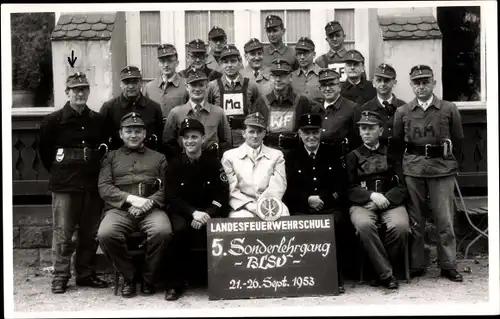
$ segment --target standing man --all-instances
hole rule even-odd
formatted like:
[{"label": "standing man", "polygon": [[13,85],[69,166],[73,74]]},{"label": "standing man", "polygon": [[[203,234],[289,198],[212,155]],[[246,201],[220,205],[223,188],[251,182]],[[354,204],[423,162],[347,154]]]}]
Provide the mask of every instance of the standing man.
[{"label": "standing man", "polygon": [[383,129],[382,134],[379,139],[379,142],[383,145],[388,146],[389,150],[389,153],[399,153],[396,149],[394,143],[389,142],[392,138],[393,130],[394,116],[396,109],[405,104],[406,102],[399,99],[392,92],[397,82],[395,69],[390,65],[383,63],[375,69],[373,83],[375,83],[375,88],[377,92],[377,96],[364,104],[361,108],[362,111],[373,111],[378,113],[381,117]]},{"label": "standing man", "polygon": [[[399,285],[394,275],[394,268],[402,253],[409,231],[408,214],[405,207],[406,191],[400,166],[395,163],[388,156],[388,147],[380,144],[379,140],[383,132],[382,120],[377,112],[370,111],[362,111],[362,120],[358,121],[359,129],[363,144],[348,154],[347,159],[350,187],[348,196],[351,206],[349,210],[351,220],[361,240],[363,248],[366,252],[378,276],[373,285],[382,285],[389,289],[397,289]],[[383,243],[379,235],[378,223],[383,224],[386,230]]]},{"label": "standing man", "polygon": [[205,129],[206,137],[203,144],[203,150],[209,151],[218,158],[226,150],[231,148],[231,132],[228,121],[221,107],[216,105],[211,104],[206,100],[208,84],[207,76],[201,71],[197,70],[193,70],[188,74],[187,83],[187,88],[190,99],[187,103],[176,107],[170,112],[166,120],[163,138],[167,161],[180,154],[182,150],[182,144],[178,133],[181,124],[187,117],[199,120],[204,125]]},{"label": "standing man", "polygon": [[346,36],[342,26],[339,22],[335,21],[330,21],[325,25],[326,40],[330,48],[330,50],[316,59],[315,63],[322,68],[327,68],[332,69],[339,73],[341,82],[346,82],[347,76],[345,69],[345,63],[344,59],[348,51],[345,48],[344,43]]},{"label": "standing man", "polygon": [[[340,158],[329,152],[325,145],[320,145],[321,135],[321,125],[322,119],[319,114],[303,114],[300,118],[299,134],[302,144],[290,152],[285,159],[286,166],[287,188],[285,195],[285,203],[292,210],[291,215],[312,214],[332,214],[335,222],[335,234],[338,251],[344,249],[342,231],[347,220],[345,210],[348,181],[346,171],[342,166]],[[339,269],[339,286],[341,293],[345,291]],[[339,251],[337,261],[341,259],[342,255]],[[338,262],[339,267],[343,264]]]},{"label": "standing man", "polygon": [[156,150],[161,146],[161,141],[163,126],[163,116],[161,106],[156,102],[146,97],[141,93],[142,77],[140,70],[134,66],[127,66],[121,70],[120,75],[122,94],[104,103],[99,111],[104,117],[105,123],[103,127],[109,142],[111,151],[119,148],[124,144],[119,135],[120,125],[122,117],[131,112],[135,112],[140,114],[146,126],[146,145],[150,148]]},{"label": "standing man", "polygon": [[298,66],[295,55],[295,50],[291,47],[288,46],[283,43],[283,37],[286,31],[282,20],[279,16],[273,15],[268,15],[265,20],[265,30],[269,41],[269,45],[265,46],[264,49],[263,65],[269,67],[276,58],[286,59],[291,66],[294,71]]},{"label": "standing man", "polygon": [[209,83],[208,88],[208,102],[219,106],[223,109],[232,130],[232,146],[238,146],[244,142],[241,133],[242,124],[251,107],[260,96],[260,93],[257,86],[253,81],[240,75],[240,71],[242,67],[242,59],[239,51],[234,45],[228,45],[223,48],[220,56],[220,60],[224,75],[220,78]]},{"label": "standing man", "polygon": [[102,163],[99,178],[99,192],[105,203],[105,215],[101,222],[98,233],[100,246],[115,268],[123,276],[124,280],[121,293],[126,298],[134,296],[136,292],[135,269],[128,252],[126,241],[126,237],[135,231],[139,230],[147,234],[145,264],[143,269],[141,291],[145,295],[151,295],[155,293],[155,285],[166,248],[172,237],[171,223],[164,210],[165,202],[163,185],[165,172],[167,164],[165,156],[146,147],[143,142],[146,135],[145,124],[138,113],[133,112],[124,116],[121,121],[120,136],[125,144],[117,150],[110,152]]},{"label": "standing man", "polygon": [[295,47],[296,57],[299,65],[298,69],[292,72],[292,77],[291,82],[293,90],[297,94],[306,96],[309,100],[312,107],[323,104],[324,99],[319,88],[319,72],[321,69],[318,65],[313,62],[316,55],[314,42],[309,37],[301,37],[298,41]]},{"label": "standing man", "polygon": [[273,91],[265,96],[261,96],[255,103],[251,113],[258,112],[264,116],[268,124],[265,142],[266,145],[283,150],[288,150],[296,146],[298,143],[297,131],[299,126],[299,121],[300,115],[311,112],[311,107],[309,101],[305,96],[297,95],[293,90],[291,84],[291,67],[287,60],[279,59],[274,60],[271,66],[271,79],[273,83]]},{"label": "standing man", "polygon": [[412,249],[412,276],[420,276],[426,273],[424,261],[424,239],[427,196],[430,200],[430,208],[439,238],[438,243],[438,258],[442,276],[454,281],[460,282],[464,279],[456,269],[456,242],[453,221],[454,206],[453,202],[456,176],[459,166],[456,159],[461,153],[461,142],[464,137],[460,113],[456,105],[450,102],[438,99],[433,93],[436,83],[432,69],[426,65],[417,65],[412,68],[410,72],[411,85],[416,97],[410,102],[397,109],[394,120],[394,138],[406,141],[406,151],[402,159],[404,175],[410,198],[408,205],[413,240]]},{"label": "standing man", "polygon": [[345,68],[347,76],[347,80],[342,84],[341,95],[346,98],[361,105],[374,98],[377,93],[371,82],[367,80],[365,76],[363,76],[365,71],[364,62],[365,60],[363,55],[358,50],[349,50],[344,58],[345,62]]},{"label": "standing man", "polygon": [[73,234],[78,224],[78,233],[76,247],[75,269],[77,286],[87,286],[95,288],[104,288],[109,285],[97,277],[95,271],[95,255],[97,248],[96,236],[102,209],[102,202],[97,191],[97,182],[100,162],[107,149],[103,132],[104,120],[100,114],[91,110],[86,104],[90,93],[90,86],[85,74],[80,71],[69,76],[66,81],[66,93],[69,99],[62,109],[53,112],[45,117],[40,127],[39,144],[39,153],[42,164],[51,175],[49,182],[49,189],[52,193],[53,237],[53,244],[52,251],[54,263],[53,279],[51,289],[53,293],[65,293],[71,274],[70,269],[71,257],[75,249],[72,239]]},{"label": "standing man", "polygon": [[217,26],[214,26],[209,32],[208,36],[209,40],[210,51],[208,54],[206,62],[206,66],[211,69],[215,70],[222,73],[222,69],[220,66],[220,55],[222,51],[223,47],[227,45],[227,36],[225,31]]},{"label": "standing man", "polygon": [[202,72],[205,74],[209,81],[220,78],[223,74],[218,71],[210,68],[206,65],[207,60],[206,45],[203,40],[196,39],[189,42],[187,50],[188,51],[187,58],[187,63],[188,67],[184,70],[180,72],[180,76],[187,79],[190,70],[194,69]]},{"label": "standing man", "polygon": [[[285,160],[282,152],[264,145],[263,140],[266,134],[266,117],[257,112],[248,115],[244,122],[244,129],[243,136],[246,142],[237,148],[231,149],[224,153],[221,161],[229,184],[229,203],[231,210],[229,214],[229,218],[245,218],[257,216],[257,203],[260,198],[268,195],[273,196],[280,200],[282,199],[287,187]],[[287,207],[283,204],[283,209],[282,216],[289,216],[289,212]]]},{"label": "standing man", "polygon": [[170,268],[167,272],[170,278],[166,281],[166,287],[165,299],[170,301],[178,299],[182,293],[184,281],[190,277],[189,273],[193,266],[188,264],[189,253],[195,241],[202,240],[205,244],[201,246],[206,248],[206,224],[212,218],[227,218],[229,187],[220,161],[212,156],[208,155],[202,151],[202,145],[205,138],[205,130],[202,124],[197,119],[186,118],[182,123],[179,131],[185,151],[170,162],[167,168],[165,180],[166,180],[165,190],[168,213],[171,219],[175,235],[169,255],[168,262]]},{"label": "standing man", "polygon": [[248,63],[248,65],[240,71],[241,75],[252,80],[256,82],[259,89],[261,95],[265,95],[269,94],[272,90],[272,84],[270,80],[270,72],[269,67],[264,67],[263,62],[263,45],[257,38],[252,38],[244,45],[245,57]]},{"label": "standing man", "polygon": [[186,103],[189,98],[186,88],[185,79],[178,74],[176,69],[179,63],[176,48],[171,44],[162,44],[157,48],[158,64],[162,74],[160,78],[152,81],[146,84],[143,91],[145,97],[149,98],[159,104],[160,104],[162,110],[163,118],[166,119],[171,109],[176,106]]}]

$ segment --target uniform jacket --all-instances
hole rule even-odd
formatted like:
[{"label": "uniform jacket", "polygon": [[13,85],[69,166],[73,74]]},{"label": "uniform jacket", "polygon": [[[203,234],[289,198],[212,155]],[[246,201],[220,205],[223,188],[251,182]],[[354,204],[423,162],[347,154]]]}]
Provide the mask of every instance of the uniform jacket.
[{"label": "uniform jacket", "polygon": [[[56,153],[59,148],[77,148],[82,149],[86,147],[93,149],[97,149],[101,143],[106,142],[106,137],[103,130],[104,126],[104,117],[98,113],[93,111],[86,106],[81,115],[72,109],[68,101],[63,108],[47,115],[41,124],[38,143],[38,149],[41,162],[46,169],[51,175],[49,181],[49,190],[55,192],[72,192],[97,191],[97,179],[99,172],[99,158],[94,159],[87,162],[80,160],[69,160],[63,157],[60,162],[56,161]],[[104,150],[102,154],[104,157]]]},{"label": "uniform jacket", "polygon": [[[209,82],[219,78],[222,76],[222,73],[218,71],[205,66],[201,71],[208,77],[208,80]],[[186,68],[188,69],[182,70],[179,74],[180,76],[184,78],[187,78],[187,74],[190,69],[191,71],[191,68]]]},{"label": "uniform jacket", "polygon": [[392,208],[402,205],[406,199],[406,188],[404,182],[404,178],[399,165],[396,165],[387,155],[387,146],[380,144],[376,150],[371,150],[363,144],[355,150],[349,153],[347,157],[347,164],[349,179],[351,186],[348,193],[349,200],[355,205],[363,205],[369,202],[371,194],[375,191],[372,186],[372,182],[378,179],[385,181],[384,189],[380,191],[390,202]]},{"label": "uniform jacket", "polygon": [[316,59],[315,62],[318,65],[322,68],[328,68],[328,65],[334,63],[340,63],[344,62],[344,58],[347,52],[347,51],[343,46],[340,50],[336,51],[329,50],[327,53],[323,54]]},{"label": "uniform jacket", "polygon": [[264,67],[259,70],[257,77],[255,77],[254,71],[248,64],[246,67],[240,70],[240,75],[256,82],[258,88],[261,95],[265,95],[270,94],[273,88],[272,84],[270,80],[270,71],[269,67]]},{"label": "uniform jacket", "polygon": [[234,210],[238,210],[244,207],[248,203],[256,203],[260,195],[272,195],[282,200],[287,186],[285,160],[282,152],[278,150],[263,145],[255,163],[248,155],[250,147],[245,143],[237,148],[229,150],[225,152],[221,161],[228,180],[230,193],[229,200],[230,207]]},{"label": "uniform jacket", "polygon": [[442,144],[444,139],[450,139],[453,144],[453,152],[449,152],[446,157],[430,158],[419,155],[405,153],[403,156],[403,169],[405,175],[417,177],[440,177],[453,175],[457,173],[459,167],[456,158],[461,159],[461,144],[464,137],[460,112],[454,103],[442,100],[433,95],[432,103],[425,111],[419,106],[416,98],[410,102],[397,109],[394,119],[393,137],[400,142],[402,141],[418,145],[433,144]]},{"label": "uniform jacket", "polygon": [[146,84],[143,90],[144,96],[148,97],[160,105],[162,110],[163,118],[166,118],[173,107],[184,104],[189,100],[189,95],[186,89],[186,80],[177,73],[168,81],[164,81],[163,78],[156,79]]},{"label": "uniform jacket", "polygon": [[[240,75],[235,83],[235,87],[232,89],[230,83],[224,75],[221,78],[210,82],[208,86],[208,95],[207,99],[209,103],[223,107],[221,100],[221,93],[218,82],[221,81],[224,89],[225,93],[238,92],[242,92],[243,88],[244,81],[244,77]],[[246,95],[246,99],[244,107],[245,114],[248,114],[248,110],[255,102],[260,96],[260,93],[256,83],[254,81],[248,80],[247,90],[244,94]]]},{"label": "uniform jacket", "polygon": [[[117,150],[109,152],[101,164],[98,184],[100,197],[105,201],[105,211],[114,208],[123,209],[127,208],[126,201],[127,195],[135,195],[139,196],[139,192],[130,189],[139,190],[135,186],[142,182],[153,182],[160,178],[163,186],[167,162],[164,155],[145,147],[138,150],[132,150],[123,145]],[[155,202],[156,207],[163,208],[165,203],[164,198],[164,189],[162,186],[157,192],[148,197]]]},{"label": "uniform jacket", "polygon": [[282,45],[278,48],[276,48],[270,44],[264,46],[263,51],[263,56],[262,65],[266,67],[270,67],[274,59],[279,58],[286,59],[292,67],[293,70],[295,70],[299,67],[296,58],[295,49],[282,43]]},{"label": "uniform jacket", "polygon": [[314,159],[311,158],[303,145],[301,145],[287,154],[286,161],[287,190],[285,196],[285,203],[290,209],[292,214],[296,212],[303,214],[312,212],[309,207],[308,198],[314,195],[319,195],[320,199],[324,202],[324,210],[335,208],[339,208],[346,199],[346,192],[349,185],[346,171],[343,167],[339,157],[335,156],[322,145],[320,145]]},{"label": "uniform jacket", "polygon": [[204,211],[212,217],[227,217],[227,213],[229,192],[229,188],[225,174],[220,161],[215,157],[202,153],[202,155],[197,161],[192,162],[184,152],[181,155],[173,159],[167,167],[165,181],[166,179],[165,190],[166,202],[168,206],[167,212],[170,214],[177,214],[184,217],[188,220],[192,220],[192,213],[196,210]]},{"label": "uniform jacket", "polygon": [[211,69],[216,71],[222,73],[222,69],[219,63],[212,52],[210,52],[207,56],[206,62],[206,66]]},{"label": "uniform jacket", "polygon": [[311,106],[322,105],[324,99],[322,94],[319,88],[319,72],[321,69],[317,64],[313,64],[307,72],[307,74],[300,68],[292,72],[292,87],[294,92],[299,95],[303,95],[307,97],[310,102]]},{"label": "uniform jacket", "polygon": [[355,85],[347,80],[341,84],[341,96],[358,104],[362,105],[375,97],[377,93],[371,82],[367,80],[362,76],[359,84]]},{"label": "uniform jacket", "polygon": [[[159,104],[141,94],[138,100],[134,102],[130,101],[122,94],[119,96],[108,101],[103,104],[100,111],[105,120],[104,129],[109,142],[109,146],[112,150],[117,149],[123,145],[123,142],[119,136],[120,122],[123,116],[131,112],[136,112],[140,114],[146,126],[147,135],[146,138],[146,144],[152,147],[160,146],[161,142],[163,127],[163,117],[161,108]],[[148,141],[152,136],[154,133],[157,138],[157,143],[149,143]]]},{"label": "uniform jacket", "polygon": [[397,98],[394,94],[389,109],[386,109],[379,101],[377,96],[372,99],[361,106],[361,111],[374,111],[380,114],[380,118],[382,119],[384,129],[382,137],[381,135],[381,140],[386,140],[393,135],[393,130],[394,116],[396,109],[405,104],[406,102]]}]

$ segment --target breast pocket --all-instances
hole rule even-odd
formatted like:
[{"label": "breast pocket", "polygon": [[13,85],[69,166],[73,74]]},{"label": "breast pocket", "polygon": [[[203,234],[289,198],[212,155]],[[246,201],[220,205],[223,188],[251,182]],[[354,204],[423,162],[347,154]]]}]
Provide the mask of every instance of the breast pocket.
[{"label": "breast pocket", "polygon": [[450,138],[450,131],[451,117],[449,113],[441,113],[439,117],[439,127],[440,137],[443,138]]}]

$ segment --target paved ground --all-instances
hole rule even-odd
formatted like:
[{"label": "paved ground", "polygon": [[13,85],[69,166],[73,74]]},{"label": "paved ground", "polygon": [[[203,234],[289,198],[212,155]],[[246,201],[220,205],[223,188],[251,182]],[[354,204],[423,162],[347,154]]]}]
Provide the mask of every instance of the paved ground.
[{"label": "paved ground", "polygon": [[188,291],[178,302],[168,302],[163,300],[163,292],[158,292],[155,296],[144,297],[139,295],[135,298],[127,299],[113,295],[113,288],[104,289],[76,288],[74,284],[74,279],[70,281],[70,287],[66,294],[56,295],[50,293],[50,275],[39,269],[15,268],[14,273],[14,308],[16,312],[78,311],[83,309],[92,311],[127,310],[157,310],[209,308],[214,309],[223,308],[293,306],[299,305],[306,306],[338,305],[355,304],[370,304],[381,305],[389,303],[393,305],[404,304],[432,304],[437,305],[443,303],[478,303],[488,301],[488,259],[480,256],[476,261],[470,260],[463,260],[459,262],[459,268],[464,274],[464,283],[454,283],[439,277],[439,273],[434,264],[425,277],[413,280],[411,284],[401,283],[401,288],[397,292],[372,287],[366,284],[347,283],[345,294],[339,296],[269,299],[209,301],[205,288]]}]

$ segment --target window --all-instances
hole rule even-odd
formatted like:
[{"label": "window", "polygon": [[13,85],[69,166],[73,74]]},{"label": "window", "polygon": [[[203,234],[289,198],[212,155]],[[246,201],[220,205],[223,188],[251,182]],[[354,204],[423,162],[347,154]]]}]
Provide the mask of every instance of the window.
[{"label": "window", "polygon": [[311,37],[310,22],[310,10],[288,10],[274,11],[262,10],[261,13],[261,41],[264,43],[269,43],[265,29],[265,20],[268,15],[275,15],[280,16],[286,29],[285,34],[283,38],[283,42],[287,45],[294,46],[300,37]]},{"label": "window", "polygon": [[186,45],[191,41],[195,39],[202,39],[208,46],[208,34],[214,25],[221,28],[226,32],[228,44],[234,44],[235,40],[234,23],[234,11],[185,11],[185,35]]},{"label": "window", "polygon": [[335,20],[339,22],[342,26],[344,30],[346,37],[344,43],[346,50],[355,49],[355,9],[335,9]]},{"label": "window", "polygon": [[146,81],[150,81],[160,76],[160,71],[157,62],[157,47],[161,44],[160,31],[161,24],[160,23],[160,11],[154,11],[150,12],[144,11],[140,11],[140,23],[141,45],[141,64],[143,79]]}]

